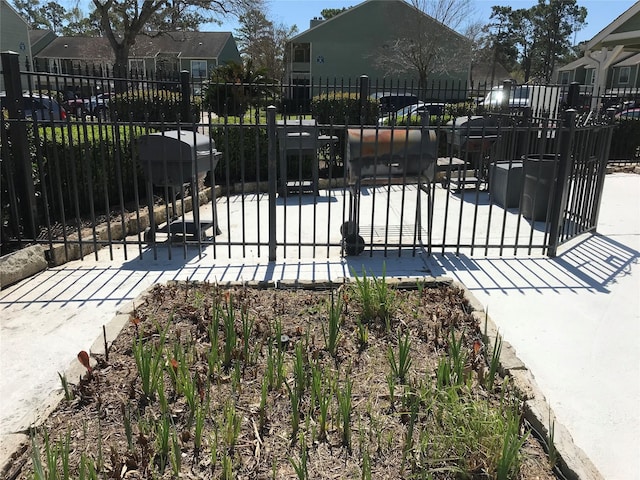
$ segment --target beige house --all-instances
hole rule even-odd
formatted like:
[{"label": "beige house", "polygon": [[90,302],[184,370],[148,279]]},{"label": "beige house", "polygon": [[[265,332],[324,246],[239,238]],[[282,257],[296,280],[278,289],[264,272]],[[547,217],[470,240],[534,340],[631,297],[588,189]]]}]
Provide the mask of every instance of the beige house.
[{"label": "beige house", "polygon": [[[640,94],[640,1],[637,2],[589,41],[584,48],[584,56],[558,69],[557,74],[557,83],[566,84],[573,82],[592,87],[600,95],[620,95],[627,96]],[[594,102],[597,101],[594,95]]]}]

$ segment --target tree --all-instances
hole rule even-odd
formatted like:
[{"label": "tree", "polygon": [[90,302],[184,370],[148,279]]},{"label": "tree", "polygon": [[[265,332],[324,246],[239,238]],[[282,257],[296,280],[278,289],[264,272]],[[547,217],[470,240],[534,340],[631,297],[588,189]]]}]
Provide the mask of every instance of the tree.
[{"label": "tree", "polygon": [[68,12],[68,23],[63,27],[62,32],[64,36],[101,36],[102,34],[100,20],[95,10],[91,11],[87,17],[84,13],[77,5]]},{"label": "tree", "polygon": [[490,21],[483,29],[482,46],[482,60],[491,65],[491,75],[490,82],[492,85],[495,81],[496,69],[498,65],[502,65],[507,71],[512,72],[517,69],[519,52],[517,46],[518,44],[516,31],[513,27],[513,22],[514,12],[512,8],[507,6],[493,6]]},{"label": "tree", "polygon": [[587,12],[586,8],[578,6],[576,0],[538,0],[538,4],[530,9],[531,19],[535,41],[531,66],[532,74],[541,80],[549,82],[558,59],[570,52],[572,34],[580,30],[585,24]]},{"label": "tree", "polygon": [[218,67],[212,72],[211,81],[205,92],[204,104],[212,111],[220,115],[242,116],[252,106],[256,107],[273,92],[274,81],[268,78],[264,69],[256,69],[252,62],[249,60],[242,64],[232,62]]},{"label": "tree", "polygon": [[[412,0],[412,6],[427,15],[413,15],[404,36],[396,38],[383,48],[376,52],[374,63],[389,74],[393,74],[413,72],[417,75],[420,87],[425,87],[429,76],[434,73],[448,73],[452,71],[459,70],[461,65],[469,65],[471,53],[470,41],[462,36],[456,37],[450,37],[452,41],[443,41],[443,34],[450,34],[450,31],[460,27],[469,15],[471,6],[470,0]],[[439,24],[435,29],[433,23],[434,19]]]},{"label": "tree", "polygon": [[40,0],[14,0],[13,4],[16,9],[27,22],[32,29],[49,29],[60,35],[69,18],[69,13],[59,3],[51,1],[43,5],[40,4]]},{"label": "tree", "polygon": [[343,7],[342,9],[338,8],[329,8],[321,10],[321,16],[326,20],[327,20],[349,9],[346,8],[348,7]]},{"label": "tree", "polygon": [[297,33],[297,26],[288,28],[283,25],[275,26],[259,9],[251,9],[241,16],[241,27],[235,31],[235,37],[238,43],[241,53],[245,59],[250,60],[256,69],[263,69],[269,78],[281,80],[284,74],[284,52],[287,41]]},{"label": "tree", "polygon": [[570,58],[574,51],[571,46],[571,39],[574,33],[584,27],[587,10],[583,7],[579,7],[575,0],[540,0],[531,8],[514,10],[510,7],[496,6],[492,7],[491,21],[486,28],[488,37],[495,56],[493,61],[503,63],[509,70],[520,69],[525,83],[532,79],[549,82],[558,61],[564,58]]}]

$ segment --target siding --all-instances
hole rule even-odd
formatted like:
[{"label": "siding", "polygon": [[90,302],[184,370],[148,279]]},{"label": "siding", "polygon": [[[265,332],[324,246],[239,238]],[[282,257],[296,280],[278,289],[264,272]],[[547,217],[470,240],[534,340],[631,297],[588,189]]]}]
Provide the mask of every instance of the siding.
[{"label": "siding", "polygon": [[[367,75],[373,79],[383,79],[385,72],[377,68],[374,63],[376,53],[409,29],[416,28],[431,28],[441,31],[440,40],[445,43],[460,39],[457,34],[425,16],[416,14],[416,10],[404,2],[372,0],[359,5],[295,37],[291,43],[311,43],[311,55],[310,72],[314,79],[356,79],[362,75]],[[446,76],[467,80],[470,66],[467,64],[456,74]],[[415,76],[402,75],[407,81],[418,80]],[[438,75],[433,75],[430,79],[437,79]]]},{"label": "siding", "polygon": [[[12,7],[7,4],[5,0],[0,0],[0,51],[11,51],[19,53],[20,68],[24,69],[27,62],[31,66],[31,51],[27,23],[17,13]],[[4,80],[0,74],[0,90],[5,90]],[[27,88],[26,81],[23,80],[23,88]]]}]

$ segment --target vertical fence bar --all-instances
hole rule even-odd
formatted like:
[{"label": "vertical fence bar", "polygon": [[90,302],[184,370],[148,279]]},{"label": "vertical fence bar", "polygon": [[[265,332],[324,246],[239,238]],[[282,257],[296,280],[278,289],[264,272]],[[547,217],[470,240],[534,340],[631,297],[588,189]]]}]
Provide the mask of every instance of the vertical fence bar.
[{"label": "vertical fence bar", "polygon": [[23,103],[19,62],[19,53],[6,51],[0,54],[5,84],[7,100],[7,107],[9,118],[13,120],[9,134],[13,147],[14,168],[17,180],[14,185],[18,199],[18,208],[22,218],[22,224],[26,235],[32,239],[37,239],[37,223],[38,215],[34,182],[32,178],[32,170],[28,144],[26,126],[23,121],[24,117]]},{"label": "vertical fence bar", "polygon": [[268,147],[268,182],[269,204],[269,224],[268,257],[269,261],[276,261],[276,195],[277,187],[276,140],[276,108],[273,104],[267,107],[267,125]]}]

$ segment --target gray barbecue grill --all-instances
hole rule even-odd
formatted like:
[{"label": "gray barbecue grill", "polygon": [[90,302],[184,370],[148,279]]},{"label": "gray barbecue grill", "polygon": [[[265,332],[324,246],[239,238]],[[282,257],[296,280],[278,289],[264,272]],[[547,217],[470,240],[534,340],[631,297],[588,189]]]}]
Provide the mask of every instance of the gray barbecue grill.
[{"label": "gray barbecue grill", "polygon": [[[213,221],[201,222],[199,216],[198,176],[213,170],[222,154],[215,149],[215,142],[207,136],[191,131],[181,131],[173,130],[145,135],[138,138],[138,146],[140,163],[147,180],[150,227],[145,233],[145,241],[155,241],[155,236],[157,231],[174,235],[182,234],[196,240],[205,238],[204,231],[216,222],[215,209]],[[163,187],[169,187],[174,216],[162,230],[157,230],[153,213],[153,185]],[[191,188],[193,214],[194,220],[188,221],[177,217],[176,193],[186,184],[190,184]],[[220,231],[216,223],[214,232],[219,235]]]},{"label": "gray barbecue grill", "polygon": [[358,223],[361,187],[363,178],[372,178],[374,181],[400,177],[406,182],[407,176],[418,176],[418,182],[422,182],[421,177],[426,177],[430,183],[433,180],[437,155],[437,136],[434,130],[399,128],[381,128],[368,127],[348,129],[347,138],[346,164],[350,195],[349,208],[349,220],[341,226],[341,234],[343,238],[343,250],[348,255],[356,255],[361,253],[365,246],[364,239],[360,236]]},{"label": "gray barbecue grill", "polygon": [[487,174],[484,162],[485,157],[498,138],[498,122],[496,118],[485,116],[462,116],[447,122],[447,141],[454,151],[471,165],[469,171],[465,168],[458,169],[458,177],[450,177],[451,170],[447,172],[447,182],[443,182],[443,186],[450,181],[455,191],[470,187],[475,188],[486,182]]},{"label": "gray barbecue grill", "polygon": [[[339,137],[321,134],[316,120],[293,120],[289,122],[281,121],[277,122],[278,141],[279,147],[280,171],[278,191],[281,196],[296,193],[306,193],[318,195],[319,173],[318,158],[317,154],[319,148],[337,142]],[[311,178],[307,177],[310,169]]]}]

